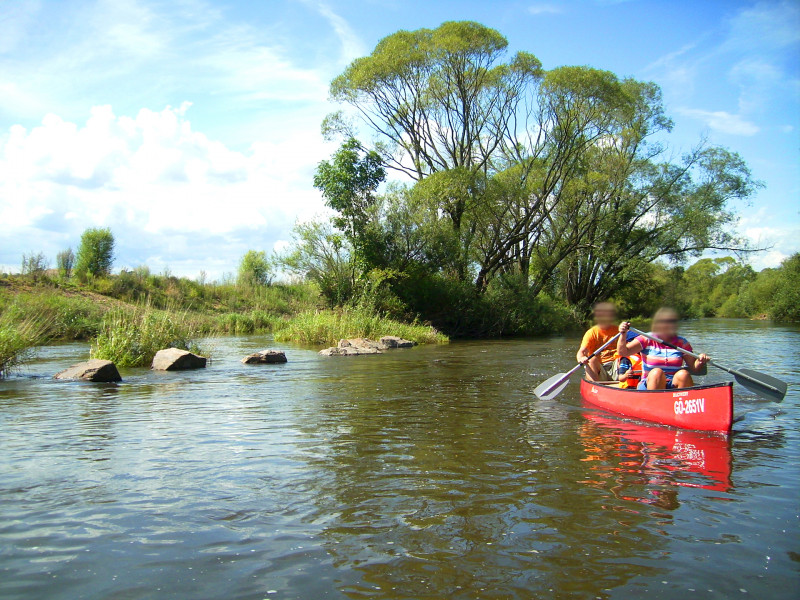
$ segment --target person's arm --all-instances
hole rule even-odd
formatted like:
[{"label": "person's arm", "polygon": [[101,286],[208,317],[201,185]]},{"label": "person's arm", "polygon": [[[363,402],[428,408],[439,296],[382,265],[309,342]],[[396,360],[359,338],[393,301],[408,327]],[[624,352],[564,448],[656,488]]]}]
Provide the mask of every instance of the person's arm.
[{"label": "person's arm", "polygon": [[576,355],[576,359],[579,364],[585,365],[588,361],[591,353],[587,346],[582,346],[578,351]]},{"label": "person's arm", "polygon": [[592,347],[594,338],[593,333],[594,329],[592,328],[585,333],[582,339],[581,346],[576,355],[576,359],[578,363],[584,365],[588,362],[589,358],[593,351]]},{"label": "person's arm", "polygon": [[[684,353],[683,358],[688,370],[692,373],[697,373],[702,372],[704,366],[711,358],[706,354],[700,354],[697,359],[692,356],[686,355]],[[691,345],[687,343],[685,350],[693,351]]]},{"label": "person's arm", "polygon": [[638,340],[634,340],[626,344],[627,334],[630,327],[630,322],[622,322],[619,327],[620,336],[617,341],[617,354],[622,357],[628,357],[642,351],[642,345]]},{"label": "person's arm", "polygon": [[618,373],[618,381],[622,382],[627,380],[630,374],[632,368],[632,364],[629,358],[622,358],[619,360]]}]

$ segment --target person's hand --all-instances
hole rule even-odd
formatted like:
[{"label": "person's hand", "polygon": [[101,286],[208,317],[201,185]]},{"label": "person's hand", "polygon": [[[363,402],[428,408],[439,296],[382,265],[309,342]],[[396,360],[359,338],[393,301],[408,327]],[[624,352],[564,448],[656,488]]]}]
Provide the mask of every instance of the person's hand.
[{"label": "person's hand", "polygon": [[706,354],[700,354],[697,360],[698,365],[703,365],[709,362],[712,359]]},{"label": "person's hand", "polygon": [[620,323],[619,328],[619,334],[623,334],[627,333],[630,328],[631,324],[630,322],[624,322]]},{"label": "person's hand", "polygon": [[581,356],[578,361],[580,365],[586,366],[586,365],[589,361],[589,357],[585,356]]}]

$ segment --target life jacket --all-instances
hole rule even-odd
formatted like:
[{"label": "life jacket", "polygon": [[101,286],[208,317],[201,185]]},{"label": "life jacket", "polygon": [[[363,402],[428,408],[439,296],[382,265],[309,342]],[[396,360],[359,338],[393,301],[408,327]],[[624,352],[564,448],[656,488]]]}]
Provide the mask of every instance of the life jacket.
[{"label": "life jacket", "polygon": [[[620,382],[620,388],[625,388],[636,387],[641,379],[642,373],[642,358],[638,353],[627,357],[631,363],[631,367],[626,371],[627,377],[625,380]],[[615,370],[619,375],[619,369],[620,361],[624,358],[615,353],[614,362],[615,360]]]}]

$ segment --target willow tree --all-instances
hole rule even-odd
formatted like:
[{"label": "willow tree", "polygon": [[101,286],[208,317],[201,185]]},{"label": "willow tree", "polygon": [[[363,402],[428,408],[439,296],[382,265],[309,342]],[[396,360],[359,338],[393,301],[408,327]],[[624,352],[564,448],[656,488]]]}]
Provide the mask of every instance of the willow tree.
[{"label": "willow tree", "polygon": [[542,243],[537,250],[541,262],[559,274],[564,297],[572,304],[587,306],[600,298],[611,296],[621,285],[635,285],[642,272],[641,266],[661,258],[678,264],[709,249],[751,251],[733,232],[737,216],[728,208],[730,201],[748,198],[761,184],[753,180],[746,163],[736,154],[717,146],[692,150],[678,162],[633,161],[620,186],[605,187],[597,182],[613,176],[619,165],[601,162],[595,167],[606,171],[589,170],[582,179],[582,193],[561,204],[552,215],[553,226],[546,234],[547,243]]},{"label": "willow tree", "polygon": [[[322,127],[329,134],[345,134],[349,139],[369,131],[372,143],[360,143],[362,151],[374,150],[384,166],[409,176],[413,181],[414,211],[395,210],[394,215],[427,215],[434,226],[413,226],[413,232],[435,231],[436,251],[417,255],[438,256],[442,247],[451,250],[440,266],[443,275],[473,282],[480,293],[499,275],[507,282],[510,274],[534,296],[558,279],[561,291],[571,303],[584,304],[612,292],[615,286],[635,276],[637,265],[663,257],[679,261],[708,248],[730,248],[736,245],[731,229],[735,220],[727,205],[732,200],[748,197],[757,185],[739,157],[721,148],[701,147],[678,161],[666,158],[666,147],[654,142],[672,129],[672,121],[665,115],[660,90],[656,84],[621,78],[608,71],[582,66],[566,66],[545,71],[533,53],[508,53],[508,42],[499,32],[474,22],[447,22],[436,28],[400,31],[381,40],[369,55],[355,60],[331,84],[331,98],[350,108],[327,117]],[[411,231],[393,223],[393,230]],[[349,114],[361,120],[349,122]]]}]

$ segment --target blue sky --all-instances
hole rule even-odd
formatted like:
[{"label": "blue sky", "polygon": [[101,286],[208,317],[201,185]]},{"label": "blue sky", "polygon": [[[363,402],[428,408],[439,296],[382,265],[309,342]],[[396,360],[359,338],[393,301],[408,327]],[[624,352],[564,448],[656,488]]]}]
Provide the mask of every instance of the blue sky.
[{"label": "blue sky", "polygon": [[324,115],[338,108],[327,101],[327,85],[352,59],[369,52],[380,38],[399,29],[431,28],[446,20],[477,20],[504,33],[513,50],[533,51],[547,68],[582,63],[658,83],[676,127],[668,139],[677,154],[690,148],[703,137],[741,153],[765,187],[741,212],[740,231],[757,243],[774,246],[751,260],[755,267],[773,266],[800,248],[800,4],[796,1],[619,1],[611,0],[460,2],[266,0],[262,1],[0,0],[0,269],[17,269],[23,252],[42,251],[53,261],[57,250],[76,245],[84,227],[110,225],[118,240],[118,268],[148,264],[153,270],[193,276],[204,270],[213,278],[232,271],[247,248],[270,250],[286,246],[294,223],[324,213],[322,201],[310,183],[315,165],[335,149],[320,137],[319,126]]}]

